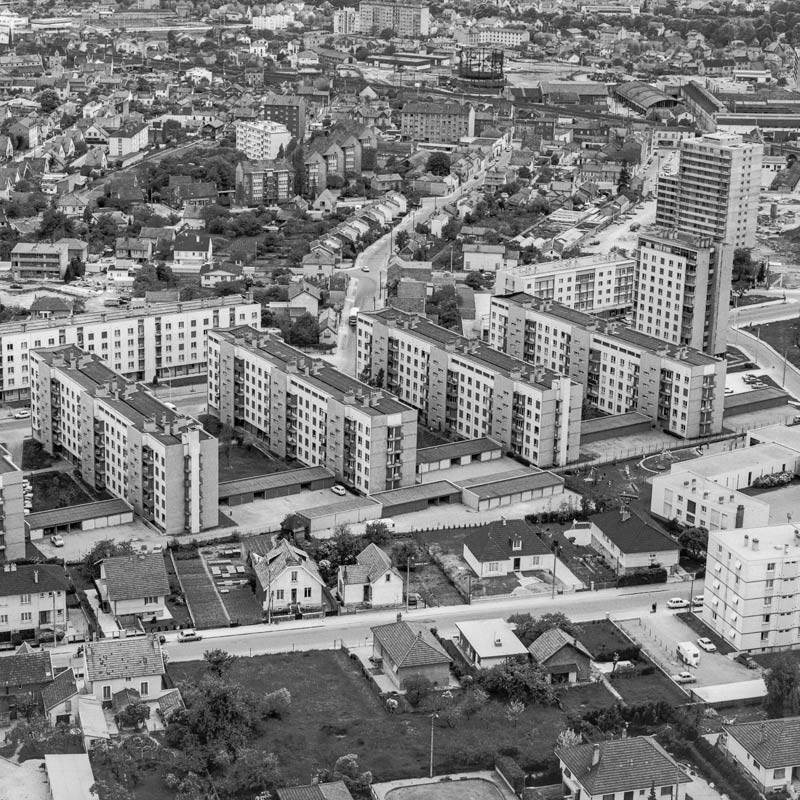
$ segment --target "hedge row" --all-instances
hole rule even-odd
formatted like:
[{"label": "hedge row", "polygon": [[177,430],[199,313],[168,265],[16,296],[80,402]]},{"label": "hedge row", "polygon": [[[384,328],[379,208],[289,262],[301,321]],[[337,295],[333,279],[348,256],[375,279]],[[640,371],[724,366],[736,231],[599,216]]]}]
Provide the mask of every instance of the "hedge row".
[{"label": "hedge row", "polygon": [[622,587],[643,585],[659,583],[665,583],[667,580],[667,571],[662,568],[649,570],[620,576],[617,582],[618,587]]}]

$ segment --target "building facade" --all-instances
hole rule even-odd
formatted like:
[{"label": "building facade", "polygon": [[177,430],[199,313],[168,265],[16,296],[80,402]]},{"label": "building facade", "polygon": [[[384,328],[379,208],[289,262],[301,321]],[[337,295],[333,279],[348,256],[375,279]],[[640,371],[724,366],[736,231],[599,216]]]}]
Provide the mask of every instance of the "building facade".
[{"label": "building facade", "polygon": [[416,141],[446,143],[458,142],[462,137],[473,137],[475,133],[475,109],[470,103],[462,104],[451,102],[410,101],[404,105],[401,114],[401,131],[403,136]]},{"label": "building facade", "polygon": [[347,35],[361,33],[361,17],[359,11],[354,8],[343,8],[333,12],[333,31],[334,35]]},{"label": "building facade", "polygon": [[362,0],[359,4],[360,28],[361,33],[368,35],[376,35],[387,29],[393,30],[398,37],[413,37],[428,36],[430,32],[430,9],[422,0],[409,0],[405,3],[400,0]]},{"label": "building facade", "polygon": [[32,280],[39,279],[62,280],[65,276],[70,263],[74,261],[86,262],[88,247],[86,243],[76,239],[63,239],[53,243],[40,242],[34,243],[19,243],[14,246],[11,252],[11,271],[16,280],[27,279]]},{"label": "building facade", "polygon": [[269,205],[286,202],[292,199],[294,192],[294,169],[283,159],[273,161],[241,162],[237,165],[235,182],[236,200],[238,204],[250,206]]},{"label": "building facade", "polygon": [[699,236],[678,231],[653,228],[638,236],[633,324],[637,330],[671,344],[688,346],[713,354],[725,354],[731,283],[732,247],[706,236]]},{"label": "building facade", "polygon": [[490,309],[489,345],[514,357],[568,376],[582,386],[585,398],[592,406],[608,414],[623,414],[633,411],[643,413],[664,430],[684,438],[710,435],[722,431],[726,361],[689,348],[670,346],[658,339],[644,335],[616,321],[610,321],[522,293],[492,297]]},{"label": "building facade", "polygon": [[67,319],[41,320],[0,324],[0,336],[4,345],[0,357],[0,400],[8,401],[28,398],[30,385],[29,353],[34,349],[72,344],[98,355],[112,369],[130,379],[151,382],[156,378],[205,373],[206,367],[206,336],[209,329],[245,325],[260,328],[261,306],[241,296],[156,304],[142,308],[75,315]]},{"label": "building facade", "polygon": [[289,132],[292,137],[301,142],[305,136],[307,121],[307,103],[303,97],[292,95],[282,95],[270,93],[263,102],[263,111],[265,119],[283,125]]},{"label": "building facade", "polygon": [[426,319],[394,309],[358,314],[357,373],[382,383],[404,402],[419,410],[421,423],[468,438],[491,437],[520,458],[542,467],[566,464],[578,458],[579,448],[582,389],[574,380],[539,366],[535,366],[431,323]]},{"label": "building facade", "polygon": [[87,484],[126,500],[140,516],[167,534],[195,533],[218,524],[218,442],[205,431],[197,420],[178,414],[147,391],[143,385],[128,381],[114,372],[97,356],[71,344],[34,351],[31,355],[31,421],[33,437],[49,452],[66,458],[76,464]]},{"label": "building facade", "polygon": [[250,434],[265,441],[275,454],[312,466],[320,465],[330,469],[346,484],[367,494],[414,485],[416,464],[417,412],[385,392],[366,385],[284,343],[281,339],[263,334],[252,328],[242,327],[227,331],[213,331],[208,338],[209,369],[208,390],[208,407],[224,423],[242,427]]},{"label": "building facade", "polygon": [[634,297],[636,260],[632,258],[615,253],[600,255],[593,255],[570,259],[516,266],[497,270],[494,290],[496,294],[506,294],[522,292],[547,300],[551,300],[575,309],[611,317],[624,315],[633,307]]},{"label": "building facade", "polygon": [[0,561],[10,561],[26,558],[26,534],[24,516],[23,471],[13,462],[9,453],[4,447],[0,446]]},{"label": "building facade", "polygon": [[255,161],[273,159],[277,159],[290,143],[292,135],[285,125],[267,120],[256,120],[252,121],[238,120],[235,125],[236,148],[245,154],[248,159]]},{"label": "building facade", "polygon": [[67,621],[66,596],[70,582],[62,566],[44,564],[28,565],[5,563],[0,574],[0,643],[10,643],[37,638],[44,631],[65,633]]},{"label": "building facade", "polygon": [[737,650],[766,651],[796,648],[800,643],[800,611],[796,598],[797,582],[800,577],[800,531],[792,523],[733,530],[710,531],[709,535],[704,592],[703,621]]}]

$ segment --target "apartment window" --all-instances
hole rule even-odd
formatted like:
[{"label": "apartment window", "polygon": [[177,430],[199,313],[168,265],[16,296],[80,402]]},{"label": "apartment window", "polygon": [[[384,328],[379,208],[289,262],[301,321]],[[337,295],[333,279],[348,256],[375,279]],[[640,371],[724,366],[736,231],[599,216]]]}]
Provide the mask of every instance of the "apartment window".
[{"label": "apartment window", "polygon": [[785,778],[785,768],[779,768],[774,770],[773,777],[775,779],[781,779]]},{"label": "apartment window", "polygon": [[487,571],[490,572],[495,572],[499,570],[499,562],[488,562],[487,565]]},{"label": "apartment window", "polygon": [[280,589],[276,590],[275,595],[277,600],[283,600],[284,598],[284,591],[283,589]]},{"label": "apartment window", "polygon": [[601,800],[614,800],[615,795],[612,792],[611,794],[607,794],[603,795],[603,799]]},{"label": "apartment window", "polygon": [[310,599],[311,597],[312,592],[311,587],[305,587],[303,593],[304,600],[305,599]]},{"label": "apartment window", "polygon": [[155,597],[145,597],[144,600],[145,605],[153,604],[157,604],[159,598]]},{"label": "apartment window", "polygon": [[768,572],[776,570],[775,569],[775,562],[769,562],[767,565],[767,570]]},{"label": "apartment window", "polygon": [[31,602],[31,595],[29,594],[25,594],[21,595],[20,600],[21,604],[30,604]]},{"label": "apartment window", "polygon": [[0,624],[8,624],[8,616],[7,614],[4,614],[0,615]]},{"label": "apartment window", "polygon": [[32,613],[30,612],[22,612],[21,615],[21,620],[23,623],[26,622],[31,622],[32,620]]},{"label": "apartment window", "polygon": [[149,695],[149,682],[143,680],[140,684],[140,695],[143,697]]},{"label": "apartment window", "polygon": [[105,685],[102,689],[102,700],[111,700],[111,685]]}]

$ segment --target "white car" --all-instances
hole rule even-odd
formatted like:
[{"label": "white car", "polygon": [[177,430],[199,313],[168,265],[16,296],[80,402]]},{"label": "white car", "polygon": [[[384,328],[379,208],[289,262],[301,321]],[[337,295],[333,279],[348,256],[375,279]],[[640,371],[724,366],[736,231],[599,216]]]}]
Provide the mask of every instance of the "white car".
[{"label": "white car", "polygon": [[681,609],[689,607],[689,601],[681,598],[672,598],[667,601],[667,608],[672,609]]},{"label": "white car", "polygon": [[61,535],[55,534],[50,537],[51,544],[55,547],[64,547],[64,540]]},{"label": "white car", "polygon": [[180,631],[177,638],[177,642],[185,642],[198,641],[202,639],[202,636],[193,629],[186,629]]},{"label": "white car", "polygon": [[692,683],[696,681],[696,677],[691,673],[687,671],[683,671],[671,676],[673,680],[677,683],[681,684]]},{"label": "white car", "polygon": [[698,606],[702,606],[704,603],[704,595],[702,594],[700,595],[694,596],[692,599],[692,604]]},{"label": "white car", "polygon": [[716,652],[717,648],[711,640],[705,637],[700,637],[697,641],[698,646],[707,652]]},{"label": "white car", "polygon": [[370,271],[370,267],[366,265],[365,265],[361,267],[361,271],[367,273],[371,272]]},{"label": "white car", "polygon": [[331,491],[338,496],[346,496],[347,492],[344,486],[340,485],[336,485],[331,488]]},{"label": "white car", "polygon": [[13,418],[18,419],[25,419],[31,416],[31,412],[29,408],[24,409],[19,409],[13,413]]}]

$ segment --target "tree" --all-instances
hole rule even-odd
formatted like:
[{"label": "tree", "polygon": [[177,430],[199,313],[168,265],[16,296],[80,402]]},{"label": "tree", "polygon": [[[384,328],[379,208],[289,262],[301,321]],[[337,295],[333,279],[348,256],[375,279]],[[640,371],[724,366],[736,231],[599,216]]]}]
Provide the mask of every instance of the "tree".
[{"label": "tree", "polygon": [[786,655],[782,655],[774,662],[767,675],[766,680],[767,694],[764,705],[771,716],[784,716],[790,707],[790,698],[797,696],[797,692],[800,687],[800,670],[797,663]]},{"label": "tree", "polygon": [[48,207],[44,212],[42,220],[36,233],[39,239],[46,240],[53,242],[59,239],[74,237],[75,234],[73,221],[63,213],[52,207]]},{"label": "tree", "polygon": [[431,153],[426,162],[426,171],[438,176],[445,176],[450,174],[451,163],[450,158],[447,153],[437,151]]},{"label": "tree", "polygon": [[414,569],[415,564],[419,562],[422,554],[420,549],[416,542],[412,540],[396,541],[392,547],[392,558],[397,567],[403,569]]},{"label": "tree", "polygon": [[287,338],[287,343],[299,346],[313,346],[319,344],[319,324],[317,318],[310,314],[306,313],[293,322],[289,328]]},{"label": "tree", "polygon": [[411,675],[403,681],[403,688],[406,693],[406,698],[411,705],[416,707],[433,688],[432,682],[422,675]]},{"label": "tree", "polygon": [[510,701],[505,708],[505,714],[506,718],[512,725],[517,726],[519,719],[524,712],[526,707],[522,701],[516,699]]},{"label": "tree", "polygon": [[470,271],[465,278],[465,285],[475,290],[479,290],[483,288],[483,278],[479,271]]},{"label": "tree", "polygon": [[527,166],[523,166],[517,171],[517,175],[520,180],[529,180],[531,177],[531,171]]},{"label": "tree", "polygon": [[111,539],[104,539],[99,541],[95,544],[84,558],[83,571],[87,576],[94,578],[100,578],[100,561],[106,558],[134,554],[133,546],[130,540],[121,542]]},{"label": "tree", "polygon": [[369,521],[365,527],[364,538],[369,543],[373,543],[380,546],[388,543],[391,539],[391,534],[388,525],[381,520]]},{"label": "tree", "polygon": [[510,660],[504,664],[496,666],[482,673],[478,679],[480,686],[490,694],[499,698],[541,705],[554,705],[557,701],[557,693],[549,681],[549,675],[537,664],[521,659]]},{"label": "tree", "polygon": [[39,100],[42,113],[49,114],[57,108],[58,108],[61,103],[60,97],[56,91],[52,89],[45,89],[40,95]]},{"label": "tree", "polygon": [[515,626],[515,634],[527,647],[543,633],[548,630],[558,628],[571,635],[575,634],[574,624],[562,612],[551,612],[538,617],[534,617],[528,613],[516,614],[510,616],[507,621]]},{"label": "tree", "polygon": [[97,795],[100,800],[135,800],[135,795],[128,789],[115,781],[102,779],[98,779],[91,787],[91,792]]},{"label": "tree", "polygon": [[398,250],[402,250],[408,243],[410,239],[410,235],[408,231],[404,229],[397,232],[394,236],[394,241],[396,245]]},{"label": "tree", "polygon": [[219,648],[205,651],[203,655],[206,665],[206,670],[213,675],[222,678],[229,674],[238,657]]},{"label": "tree", "polygon": [[694,557],[699,560],[704,560],[706,556],[708,545],[708,530],[703,527],[693,527],[682,530],[678,536],[678,543]]},{"label": "tree", "polygon": [[468,719],[480,712],[481,709],[486,706],[489,701],[489,697],[486,691],[478,686],[472,686],[463,693],[460,706],[463,714]]},{"label": "tree", "polygon": [[629,188],[630,182],[630,174],[627,162],[623,162],[619,176],[617,187],[618,194]]},{"label": "tree", "polygon": [[385,41],[389,41],[397,36],[396,31],[393,29],[388,27],[379,32],[379,38]]},{"label": "tree", "polygon": [[247,747],[242,750],[219,788],[221,795],[234,800],[245,797],[253,797],[266,795],[270,797],[274,796],[275,789],[285,784],[285,777],[279,763],[278,757],[273,753],[265,753],[258,748]]},{"label": "tree", "polygon": [[150,716],[150,706],[142,702],[137,702],[126,705],[116,716],[117,724],[124,728],[139,728]]},{"label": "tree", "polygon": [[361,771],[358,755],[351,753],[341,756],[335,763],[332,776],[332,780],[340,780],[344,782],[351,794],[363,796],[369,794],[369,788],[373,780],[372,773],[368,771]]},{"label": "tree", "polygon": [[570,728],[562,731],[558,734],[557,743],[558,748],[568,748],[580,745],[583,741],[583,737]]}]

